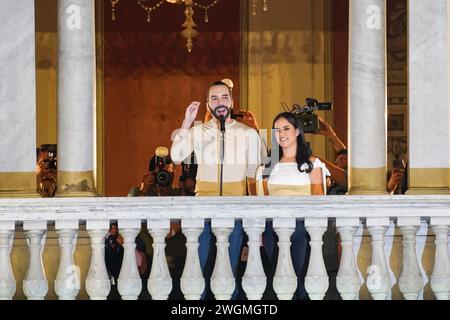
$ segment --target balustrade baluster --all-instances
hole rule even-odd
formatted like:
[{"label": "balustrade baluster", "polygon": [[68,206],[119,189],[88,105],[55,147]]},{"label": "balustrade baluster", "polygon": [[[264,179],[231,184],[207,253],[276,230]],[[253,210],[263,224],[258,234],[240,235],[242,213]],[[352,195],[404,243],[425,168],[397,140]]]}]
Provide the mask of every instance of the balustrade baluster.
[{"label": "balustrade baluster", "polygon": [[230,300],[235,288],[235,279],[231,267],[229,252],[229,237],[234,227],[234,219],[212,219],[212,230],[216,236],[217,242],[216,240],[217,251],[214,269],[211,279],[211,289],[217,300]]},{"label": "balustrade baluster", "polygon": [[279,241],[278,242],[279,250],[277,264],[274,278],[273,279],[273,287],[279,300],[291,300],[297,287],[297,279],[292,261],[291,252],[291,238],[296,226],[296,222],[295,218],[289,218],[283,219],[274,217],[273,222],[274,229],[278,236]]},{"label": "balustrade baluster", "polygon": [[141,228],[141,220],[119,220],[118,223],[119,232],[122,236],[124,240],[123,246],[124,248],[124,252],[122,264],[117,286],[119,292],[123,300],[137,300],[138,297],[142,289],[142,284],[136,260],[136,252],[135,254],[136,245],[135,240]]},{"label": "balustrade baluster", "polygon": [[27,240],[27,244],[29,249],[29,264],[23,283],[23,291],[26,297],[30,300],[43,300],[48,292],[48,282],[45,273],[42,259],[42,255],[45,244],[47,225],[47,221],[24,221],[23,226]]},{"label": "balustrade baluster", "polygon": [[430,284],[437,300],[449,300],[450,296],[450,265],[448,249],[448,239],[450,220],[449,218],[431,218],[430,224],[432,229],[436,236],[435,245],[436,245],[435,258]]},{"label": "balustrade baluster", "polygon": [[306,229],[310,236],[311,240],[310,242],[311,250],[307,274],[305,278],[305,288],[311,300],[322,300],[329,286],[328,277],[323,257],[322,247],[323,243],[322,239],[327,227],[327,218],[306,218],[305,223]]},{"label": "balustrade baluster", "polygon": [[356,257],[353,250],[354,244],[353,238],[359,226],[359,218],[336,218],[336,223],[337,229],[340,235],[342,251],[339,269],[336,279],[336,286],[343,300],[359,300],[359,291],[362,284],[359,277]]},{"label": "balustrade baluster", "polygon": [[371,264],[368,268],[367,284],[368,289],[374,300],[386,300],[391,289],[391,281],[384,248],[385,244],[385,235],[387,228],[389,225],[389,218],[367,218],[367,226],[372,238],[372,260]]},{"label": "balustrade baluster", "polygon": [[105,262],[105,237],[109,228],[109,220],[87,220],[86,224],[86,228],[90,236],[91,244],[91,258],[89,270],[86,279],[86,290],[91,300],[106,300],[107,297],[111,289],[111,284],[108,275]]},{"label": "balustrade baluster", "polygon": [[265,227],[265,219],[243,219],[243,227],[248,236],[248,247],[249,249],[247,265],[242,281],[242,286],[249,300],[260,300],[265,290],[267,282],[266,275],[265,275],[260,254],[261,238],[262,233]]},{"label": "balustrade baluster", "polygon": [[12,268],[10,256],[13,243],[14,233],[15,228],[15,224],[12,220],[12,222],[1,222],[0,225],[0,300],[11,300],[14,295],[16,291],[16,282]]},{"label": "balustrade baluster", "polygon": [[165,219],[163,220],[148,220],[148,230],[153,239],[153,256],[150,275],[148,281],[148,290],[153,300],[167,300],[172,289],[172,279],[170,275],[165,252],[166,243],[165,242],[165,238],[170,229],[170,220]]},{"label": "balustrade baluster", "polygon": [[73,256],[77,240],[78,228],[78,220],[69,220],[63,221],[57,220],[55,223],[55,229],[59,239],[60,253],[60,257],[58,271],[54,283],[55,292],[60,300],[75,300],[79,292],[80,288],[79,267],[76,266],[74,262]]},{"label": "balustrade baluster", "polygon": [[415,249],[416,238],[416,234],[419,229],[420,221],[420,217],[412,218],[406,218],[398,217],[397,222],[403,236],[403,250],[402,269],[399,280],[399,288],[406,300],[414,300],[418,299],[419,294],[423,287],[422,279]]},{"label": "balustrade baluster", "polygon": [[198,252],[199,244],[198,239],[203,229],[204,223],[204,219],[182,219],[182,228],[183,232],[186,237],[186,244],[187,250],[185,266],[183,272],[180,283],[180,286],[186,300],[199,300],[205,288],[205,282],[200,265],[199,255]]}]

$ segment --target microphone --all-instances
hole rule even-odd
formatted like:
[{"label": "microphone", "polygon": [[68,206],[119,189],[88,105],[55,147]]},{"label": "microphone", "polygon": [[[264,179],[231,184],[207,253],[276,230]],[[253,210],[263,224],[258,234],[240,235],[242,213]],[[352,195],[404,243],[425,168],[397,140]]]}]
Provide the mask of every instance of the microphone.
[{"label": "microphone", "polygon": [[218,119],[220,123],[220,130],[223,134],[225,131],[225,125],[226,117],[223,115],[219,116],[219,119]]}]

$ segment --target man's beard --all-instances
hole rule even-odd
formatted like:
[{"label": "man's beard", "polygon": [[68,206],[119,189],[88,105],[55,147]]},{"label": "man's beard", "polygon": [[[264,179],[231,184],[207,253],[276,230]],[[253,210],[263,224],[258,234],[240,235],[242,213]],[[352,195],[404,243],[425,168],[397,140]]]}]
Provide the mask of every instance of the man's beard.
[{"label": "man's beard", "polygon": [[[214,110],[209,107],[210,110],[212,115],[218,120],[220,120],[220,117],[224,117],[225,119],[225,120],[230,116],[231,112],[231,111],[229,107],[222,105],[218,105]],[[220,114],[219,112],[225,111],[224,110],[225,107],[226,111],[227,112]]]}]

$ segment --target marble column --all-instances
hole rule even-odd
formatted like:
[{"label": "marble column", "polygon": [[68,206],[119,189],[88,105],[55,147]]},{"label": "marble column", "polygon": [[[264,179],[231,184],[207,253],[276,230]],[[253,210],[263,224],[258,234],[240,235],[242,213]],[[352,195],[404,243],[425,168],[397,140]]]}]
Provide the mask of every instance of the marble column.
[{"label": "marble column", "polygon": [[449,60],[448,56],[449,34],[449,7],[446,0],[423,1],[419,0],[410,0],[408,14],[408,55],[409,97],[409,187],[408,194],[449,194],[449,189],[449,93]]},{"label": "marble column", "polygon": [[95,5],[93,0],[58,0],[58,183],[57,196],[84,196],[95,195],[94,168],[95,88]]},{"label": "marble column", "polygon": [[385,0],[350,0],[349,47],[349,156],[349,194],[381,194],[386,193],[386,76],[386,41]]},{"label": "marble column", "polygon": [[35,168],[36,160],[36,100],[35,67],[35,11],[34,0],[24,0],[20,1],[0,0],[0,20],[2,24],[0,35],[0,104],[1,108],[0,117],[0,168],[0,197],[12,197],[37,196]]}]

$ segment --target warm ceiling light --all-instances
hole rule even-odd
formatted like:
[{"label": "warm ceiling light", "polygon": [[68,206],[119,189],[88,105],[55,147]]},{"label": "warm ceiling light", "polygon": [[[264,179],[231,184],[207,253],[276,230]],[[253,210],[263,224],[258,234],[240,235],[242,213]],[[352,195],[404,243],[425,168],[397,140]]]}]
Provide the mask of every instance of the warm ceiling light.
[{"label": "warm ceiling light", "polygon": [[[188,52],[191,52],[193,47],[193,43],[192,39],[198,35],[198,31],[194,29],[197,26],[193,19],[194,15],[193,7],[195,6],[203,9],[205,13],[204,22],[209,23],[208,10],[217,5],[222,0],[214,0],[208,5],[203,5],[193,0],[155,0],[153,5],[150,4],[150,0],[136,0],[137,4],[147,13],[147,23],[151,23],[151,14],[161,7],[164,3],[177,4],[185,4],[184,14],[186,18],[182,26],[184,29],[181,33],[182,36],[188,40],[186,45]],[[120,0],[110,0],[112,8],[112,21],[116,20],[116,7]],[[248,0],[252,2],[252,14],[256,16],[256,10],[257,0]],[[268,11],[268,0],[263,0],[263,11]]]}]

